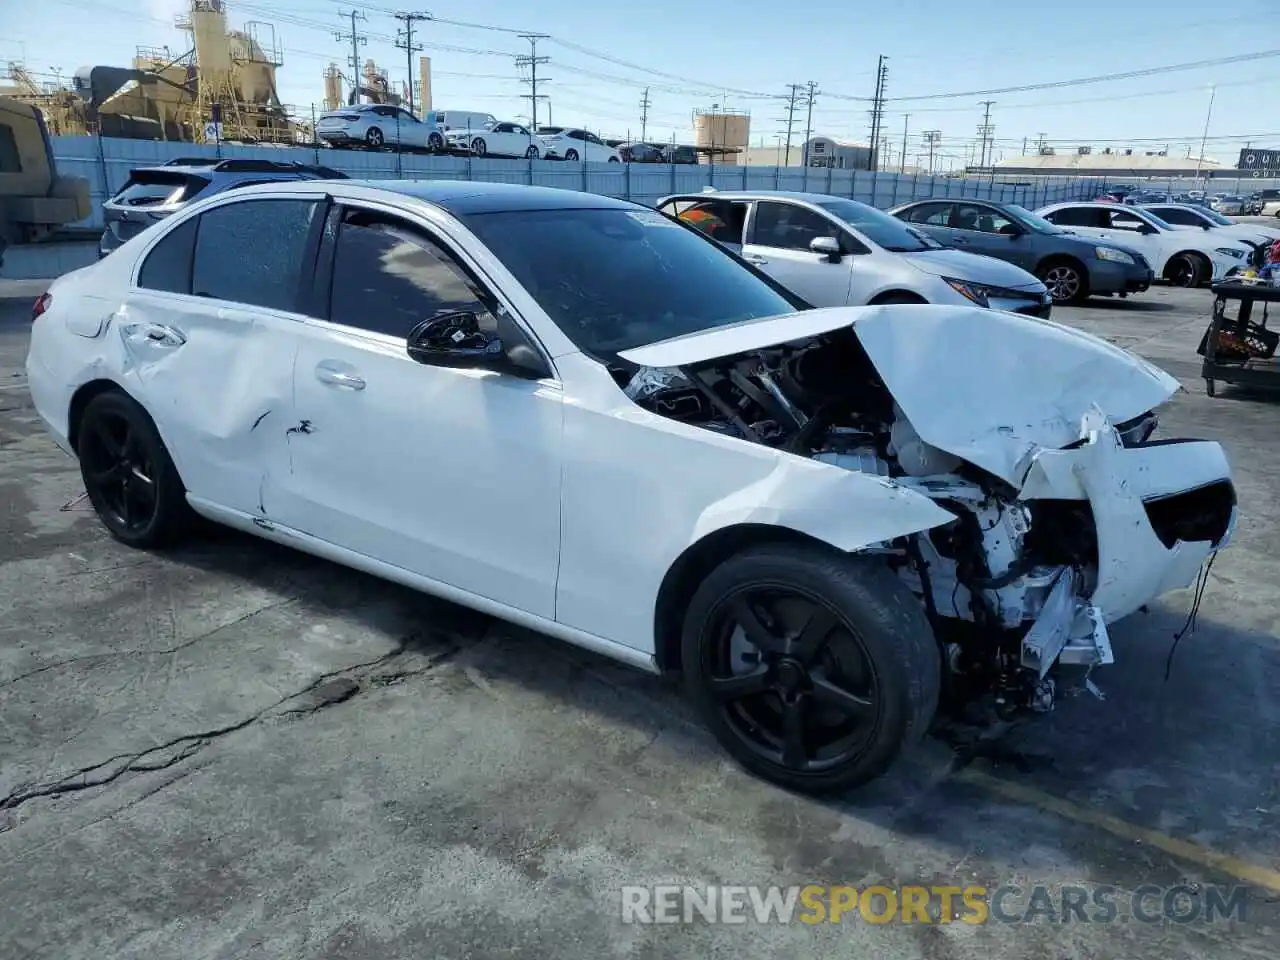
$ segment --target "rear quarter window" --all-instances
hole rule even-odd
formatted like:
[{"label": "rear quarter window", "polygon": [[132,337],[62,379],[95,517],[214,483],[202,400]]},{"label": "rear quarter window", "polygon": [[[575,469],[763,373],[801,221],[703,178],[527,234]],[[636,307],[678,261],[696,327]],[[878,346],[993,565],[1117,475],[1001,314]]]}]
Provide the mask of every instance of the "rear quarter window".
[{"label": "rear quarter window", "polygon": [[145,289],[172,293],[191,294],[192,272],[198,218],[192,217],[167,233],[149,252],[139,272],[138,286]]}]

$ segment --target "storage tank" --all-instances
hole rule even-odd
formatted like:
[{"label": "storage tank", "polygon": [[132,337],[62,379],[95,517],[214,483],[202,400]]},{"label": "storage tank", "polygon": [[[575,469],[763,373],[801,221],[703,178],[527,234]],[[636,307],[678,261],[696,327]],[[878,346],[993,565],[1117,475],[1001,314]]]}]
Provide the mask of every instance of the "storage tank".
[{"label": "storage tank", "polygon": [[215,74],[231,73],[232,59],[223,0],[192,0],[189,17],[194,40],[196,64],[202,73]]},{"label": "storage tank", "polygon": [[694,135],[695,147],[718,152],[735,152],[744,150],[749,143],[750,125],[750,114],[722,111],[714,108],[710,111],[695,111],[694,120]]},{"label": "storage tank", "polygon": [[323,106],[325,111],[336,111],[343,105],[342,88],[342,78],[338,66],[334,63],[330,63],[324,74],[324,95]]}]

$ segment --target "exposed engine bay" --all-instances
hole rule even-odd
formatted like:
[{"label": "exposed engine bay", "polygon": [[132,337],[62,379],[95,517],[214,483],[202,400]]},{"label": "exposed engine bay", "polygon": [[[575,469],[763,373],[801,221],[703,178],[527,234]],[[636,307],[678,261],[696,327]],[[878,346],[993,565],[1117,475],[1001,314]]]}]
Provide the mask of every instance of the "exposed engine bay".
[{"label": "exposed engine bay", "polygon": [[[1084,690],[1102,696],[1088,676],[1094,666],[1114,662],[1107,624],[1147,602],[1147,595],[1112,615],[1091,602],[1102,576],[1119,561],[1109,545],[1101,556],[1095,505],[1111,503],[1084,484],[1084,492],[1062,497],[1049,490],[1028,496],[1029,479],[1019,487],[923,440],[891,393],[851,326],[813,338],[674,367],[615,368],[615,377],[633,402],[658,415],[856,472],[875,475],[925,495],[956,517],[952,522],[875,548],[922,604],[940,646],[947,704],[968,714],[1005,719],[1024,711],[1050,711],[1059,692]],[[1230,479],[1217,479],[1190,490],[1128,503],[1141,514],[1154,549],[1173,554],[1188,542],[1204,545],[1203,557],[1224,543],[1234,518],[1235,494]],[[1117,449],[1149,446],[1158,418],[1148,412],[1117,425],[1094,419],[1094,435]],[[1156,574],[1143,583],[1157,594],[1175,588]],[[964,396],[946,400],[964,405]]]}]

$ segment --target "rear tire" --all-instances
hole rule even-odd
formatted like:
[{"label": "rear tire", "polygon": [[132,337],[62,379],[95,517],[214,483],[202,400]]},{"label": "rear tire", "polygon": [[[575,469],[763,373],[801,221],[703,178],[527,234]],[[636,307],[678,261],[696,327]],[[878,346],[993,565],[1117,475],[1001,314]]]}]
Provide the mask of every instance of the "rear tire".
[{"label": "rear tire", "polygon": [[530,145],[525,154],[525,158],[532,160],[539,158],[539,151],[537,147]]},{"label": "rear tire", "polygon": [[444,147],[444,138],[438,133],[434,132],[429,135],[427,143],[429,152],[434,153],[439,153],[443,151]]},{"label": "rear tire", "polygon": [[805,545],[770,544],[751,547],[727,559],[698,587],[686,612],[681,638],[686,693],[720,744],[750,772],[785,787],[806,792],[842,790],[863,784],[885,773],[904,748],[924,735],[936,712],[941,682],[941,660],[938,647],[919,603],[885,565]]},{"label": "rear tire", "polygon": [[190,533],[196,518],[187,501],[185,486],[151,418],[137,402],[122,392],[113,390],[92,398],[84,409],[77,430],[77,454],[86,491],[97,515],[114,538],[134,548],[147,548],[171,545]]}]

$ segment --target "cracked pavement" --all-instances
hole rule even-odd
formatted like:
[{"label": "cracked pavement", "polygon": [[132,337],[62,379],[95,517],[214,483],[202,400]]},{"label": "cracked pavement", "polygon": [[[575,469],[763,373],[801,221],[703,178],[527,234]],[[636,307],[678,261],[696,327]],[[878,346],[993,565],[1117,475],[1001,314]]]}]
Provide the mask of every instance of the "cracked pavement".
[{"label": "cracked pavement", "polygon": [[[1163,418],[1162,432],[1222,439],[1237,470],[1243,514],[1236,545],[1216,562],[1196,632],[1182,641],[1167,684],[1163,661],[1190,599],[1179,593],[1114,629],[1117,664],[1097,676],[1107,701],[1066,701],[1044,723],[1014,732],[1006,750],[962,768],[946,745],[930,739],[889,777],[855,796],[818,802],[754,782],[726,759],[692,719],[673,685],[422,595],[238,534],[220,531],[167,555],[132,552],[109,540],[86,507],[75,467],[39,431],[22,382],[27,304],[0,301],[0,819],[0,958],[311,958],[474,957],[643,958],[782,955],[986,960],[1049,956],[1154,960],[1272,956],[1280,927],[1280,892],[1251,886],[1246,921],[1204,924],[773,925],[640,927],[619,922],[623,884],[966,883],[1159,885],[1237,883],[1241,862],[1280,871],[1280,647],[1273,596],[1280,571],[1278,401],[1225,389],[1216,401],[1204,397],[1194,350],[1209,313],[1209,293],[1156,289],[1136,299],[1056,312],[1057,318],[1108,337],[1157,361],[1189,386]],[[1196,846],[1219,860],[1179,854],[1160,837]]]}]

